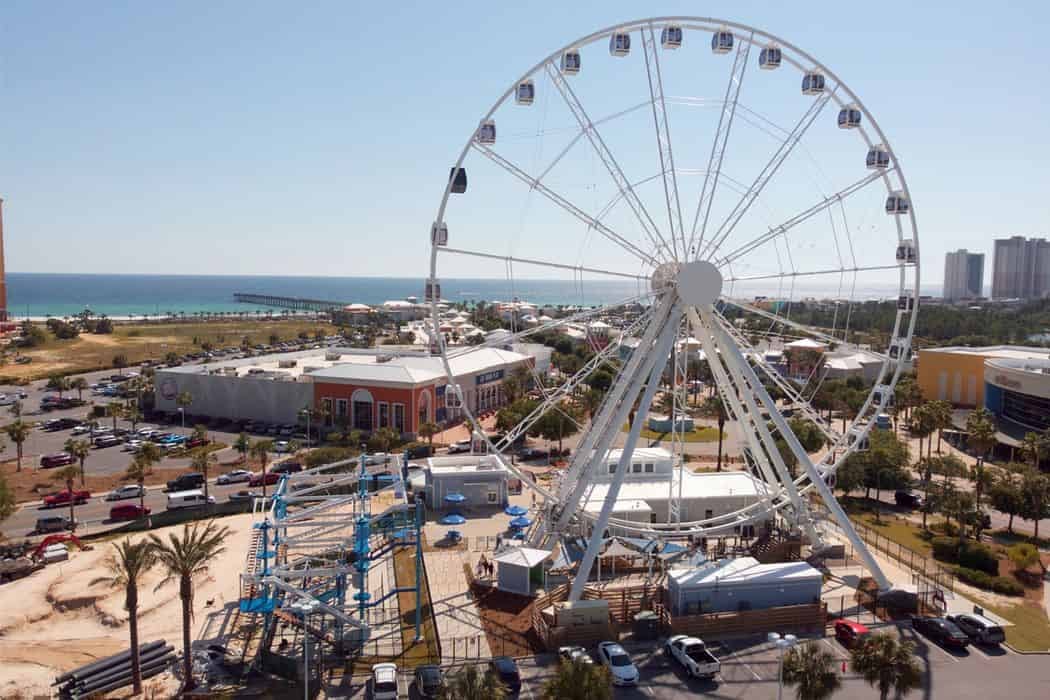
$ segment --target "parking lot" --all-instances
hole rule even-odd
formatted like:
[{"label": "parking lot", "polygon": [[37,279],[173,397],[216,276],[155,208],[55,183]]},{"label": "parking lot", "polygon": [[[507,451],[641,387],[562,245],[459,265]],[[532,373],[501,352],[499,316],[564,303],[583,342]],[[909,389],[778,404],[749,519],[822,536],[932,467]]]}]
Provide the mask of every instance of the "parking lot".
[{"label": "parking lot", "polygon": [[[916,654],[924,670],[923,685],[907,697],[916,698],[1045,699],[1050,696],[1050,666],[1045,655],[1019,655],[1004,647],[986,648],[972,645],[962,652],[945,649],[916,634],[908,623],[875,625],[875,631],[889,631],[916,643]],[[694,696],[767,699],[777,697],[779,660],[779,651],[761,637],[711,642],[708,647],[721,661],[721,671],[713,682],[688,678],[680,666],[662,653],[662,642],[624,643],[640,673],[640,683],[635,687],[614,689],[615,698],[678,698]],[[849,651],[832,637],[803,639],[804,643],[816,643],[834,655],[844,684],[835,698],[878,698],[878,693],[848,669]],[[522,677],[522,688],[518,697],[533,700],[541,697],[543,685],[555,672],[557,661],[553,655],[546,654],[517,661]],[[329,697],[370,698],[367,677],[357,677],[331,689]],[[409,687],[410,674],[402,674],[402,697],[418,698],[415,689]],[[794,697],[793,689],[785,688],[784,697]],[[842,662],[847,663],[847,671],[842,672]]]}]

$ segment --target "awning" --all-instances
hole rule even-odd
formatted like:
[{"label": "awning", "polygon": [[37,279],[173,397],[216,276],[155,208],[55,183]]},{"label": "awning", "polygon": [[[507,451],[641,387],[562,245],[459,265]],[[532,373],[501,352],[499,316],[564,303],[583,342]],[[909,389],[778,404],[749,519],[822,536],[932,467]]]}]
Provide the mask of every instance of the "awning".
[{"label": "awning", "polygon": [[527,568],[531,568],[540,564],[546,560],[551,555],[551,551],[524,547],[518,547],[505,550],[499,554],[495,555],[493,559],[496,563]]}]

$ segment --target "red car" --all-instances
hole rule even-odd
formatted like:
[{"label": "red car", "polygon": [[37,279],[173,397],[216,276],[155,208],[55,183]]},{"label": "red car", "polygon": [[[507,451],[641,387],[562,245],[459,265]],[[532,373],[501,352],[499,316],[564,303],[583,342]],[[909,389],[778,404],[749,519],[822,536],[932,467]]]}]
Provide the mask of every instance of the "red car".
[{"label": "red car", "polygon": [[50,468],[64,466],[74,463],[74,458],[71,454],[64,452],[42,456],[40,464],[42,468]]},{"label": "red car", "polygon": [[44,498],[44,506],[49,508],[61,506],[70,504],[71,499],[76,506],[85,503],[91,496],[90,492],[86,491],[63,491],[49,495]]},{"label": "red car", "polygon": [[[264,478],[262,473],[253,473],[250,479],[249,484],[250,487],[256,487],[264,485]],[[280,474],[272,472],[267,472],[265,475],[265,485],[271,485],[276,484],[279,480],[281,476]]]},{"label": "red car", "polygon": [[209,444],[209,440],[202,438],[192,438],[185,443],[185,447],[192,448]]},{"label": "red car", "polygon": [[870,630],[864,625],[853,621],[843,619],[835,622],[834,628],[835,636],[845,647],[852,648],[870,634]]},{"label": "red car", "polygon": [[148,506],[144,507],[136,504],[123,504],[111,508],[109,516],[111,520],[134,520],[150,514],[151,510]]}]

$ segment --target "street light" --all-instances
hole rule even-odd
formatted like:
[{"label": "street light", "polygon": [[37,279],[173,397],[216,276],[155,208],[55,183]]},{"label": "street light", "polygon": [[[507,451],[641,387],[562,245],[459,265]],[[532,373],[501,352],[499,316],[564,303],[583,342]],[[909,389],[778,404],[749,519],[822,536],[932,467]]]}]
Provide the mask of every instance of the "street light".
[{"label": "street light", "polygon": [[795,635],[787,634],[782,636],[774,632],[767,633],[767,639],[770,643],[775,645],[779,650],[778,685],[778,700],[782,700],[783,684],[783,667],[784,653],[786,649],[793,648],[797,643],[797,639]]},{"label": "street light", "polygon": [[290,606],[292,613],[302,618],[303,630],[304,656],[304,699],[309,700],[309,644],[310,634],[308,626],[309,622],[309,616],[317,611],[318,603],[312,600],[298,600]]},{"label": "street light", "polygon": [[181,420],[181,426],[184,430],[185,426],[185,409],[182,407],[178,407],[178,409],[177,409],[180,414]]}]

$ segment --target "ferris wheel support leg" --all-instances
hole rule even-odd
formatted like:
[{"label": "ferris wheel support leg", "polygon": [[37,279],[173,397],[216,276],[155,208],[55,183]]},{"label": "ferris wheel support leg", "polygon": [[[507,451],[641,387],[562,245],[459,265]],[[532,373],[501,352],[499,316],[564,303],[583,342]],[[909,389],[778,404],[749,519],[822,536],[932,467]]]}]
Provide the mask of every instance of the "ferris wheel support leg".
[{"label": "ferris wheel support leg", "polygon": [[626,418],[635,397],[641,389],[641,384],[651,370],[651,364],[658,360],[645,350],[652,347],[673,309],[674,300],[669,296],[660,302],[665,306],[656,312],[640,343],[629,359],[623,375],[623,380],[615,384],[613,389],[603,402],[597,418],[592,424],[576,453],[559,491],[560,509],[555,528],[559,532],[564,530],[575,513],[581,498],[589,483],[588,475],[596,462],[604,459],[613,439],[618,433]]},{"label": "ferris wheel support leg", "polygon": [[889,590],[892,586],[879,565],[855,530],[848,516],[838,503],[826,482],[817,470],[813,463],[760,381],[736,345],[728,340],[722,327],[712,326],[720,350],[730,356],[738,368],[742,371],[754,388],[756,394],[764,406],[789,447],[795,455],[810,481],[815,487],[837,523],[843,531],[876,581],[881,591]]},{"label": "ferris wheel support leg", "polygon": [[[749,376],[741,367],[741,363],[747,364],[736,345],[731,342],[727,344],[720,328],[715,325],[710,309],[705,307],[690,307],[690,318],[696,315],[702,327],[706,327],[717,350],[714,355],[720,358],[729,372],[745,403],[752,422],[763,449],[752,455],[757,459],[763,451],[772,463],[779,484],[784,488],[795,512],[796,524],[802,527],[807,537],[814,546],[819,546],[821,541],[803,500],[799,494],[782,455],[763,417],[762,412],[756,401],[756,395],[766,392],[753,372]],[[775,408],[770,413],[776,413]]]},{"label": "ferris wheel support leg", "polygon": [[[588,546],[576,572],[568,598],[569,602],[577,602],[580,598],[603,540],[604,533],[616,504],[618,493],[632,461],[633,453],[650,406],[657,390],[660,386],[660,380],[681,320],[682,311],[681,306],[675,303],[666,319],[658,340],[651,354],[646,360],[647,373],[639,373],[632,382],[632,389],[625,396],[621,411],[630,407],[631,400],[638,390],[643,379],[647,377],[647,383],[625,443],[614,475],[597,520],[593,526]],[[599,455],[604,459],[604,452]]]}]

